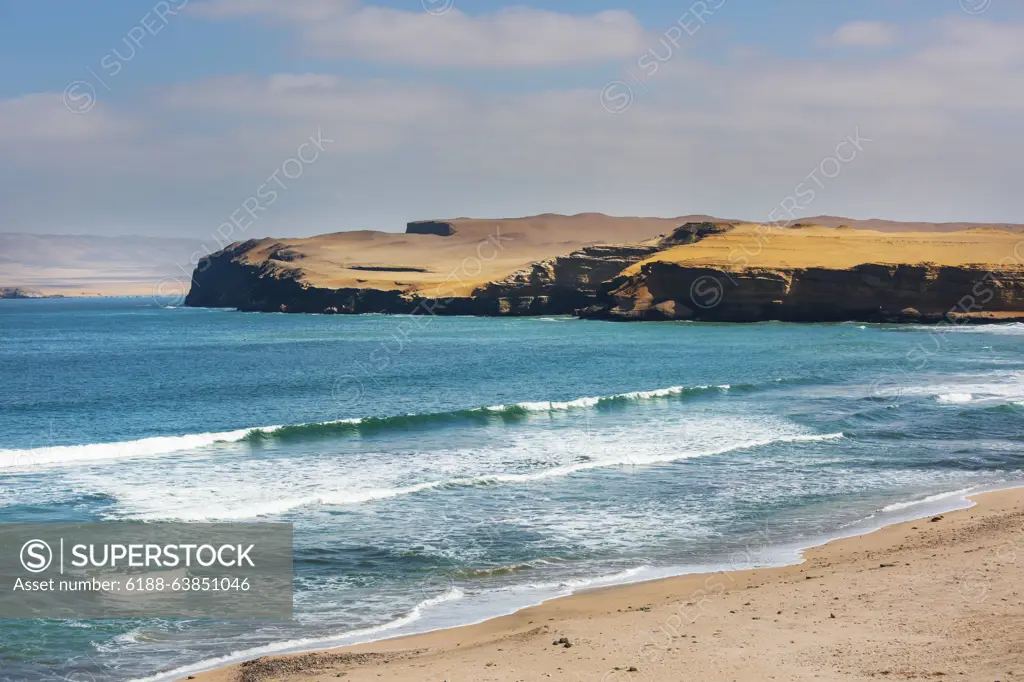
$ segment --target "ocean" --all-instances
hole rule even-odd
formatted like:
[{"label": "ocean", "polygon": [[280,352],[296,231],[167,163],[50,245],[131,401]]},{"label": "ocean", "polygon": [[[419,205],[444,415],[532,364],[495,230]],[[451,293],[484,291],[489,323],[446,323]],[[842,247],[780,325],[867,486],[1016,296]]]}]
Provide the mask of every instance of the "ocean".
[{"label": "ocean", "polygon": [[291,621],[133,620],[0,620],[0,680],[160,680],[267,653],[313,649],[476,622],[584,588],[689,573],[795,562],[799,549],[901,520],[964,506],[965,493],[1018,483],[1024,476],[1024,325],[942,327],[847,324],[616,323],[557,318],[466,318],[258,314],[164,306],[147,299],[0,300],[0,522],[107,521],[274,521],[294,523],[294,617]]}]

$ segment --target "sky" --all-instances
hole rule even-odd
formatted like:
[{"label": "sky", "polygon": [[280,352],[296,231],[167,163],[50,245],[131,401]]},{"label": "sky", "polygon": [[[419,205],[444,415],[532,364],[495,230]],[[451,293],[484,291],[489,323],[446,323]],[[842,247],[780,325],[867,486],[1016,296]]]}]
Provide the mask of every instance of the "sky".
[{"label": "sky", "polygon": [[933,221],[1024,222],[1020,183],[1024,169],[1024,7],[1018,0],[786,0],[580,1],[509,4],[492,0],[0,0],[0,232],[215,237],[301,236],[350,229],[402,230],[408,220],[466,216],[489,218],[595,211],[618,215],[676,216],[703,212],[725,218],[761,220],[818,215]]}]

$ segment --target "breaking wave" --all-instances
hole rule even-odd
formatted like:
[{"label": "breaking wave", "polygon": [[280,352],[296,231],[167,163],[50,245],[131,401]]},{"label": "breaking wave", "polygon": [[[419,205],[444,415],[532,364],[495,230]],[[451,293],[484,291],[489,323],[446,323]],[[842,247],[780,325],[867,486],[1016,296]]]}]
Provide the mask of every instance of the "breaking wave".
[{"label": "breaking wave", "polygon": [[446,412],[357,418],[305,424],[266,426],[246,429],[175,436],[160,436],[120,442],[0,450],[0,468],[26,468],[80,462],[154,456],[185,452],[224,443],[250,442],[256,443],[274,440],[295,440],[439,424],[473,421],[487,422],[495,418],[514,419],[537,413],[587,409],[618,404],[725,392],[733,388],[728,385],[691,387],[677,386],[647,391],[640,391],[595,397],[585,397],[567,401],[525,402]]}]

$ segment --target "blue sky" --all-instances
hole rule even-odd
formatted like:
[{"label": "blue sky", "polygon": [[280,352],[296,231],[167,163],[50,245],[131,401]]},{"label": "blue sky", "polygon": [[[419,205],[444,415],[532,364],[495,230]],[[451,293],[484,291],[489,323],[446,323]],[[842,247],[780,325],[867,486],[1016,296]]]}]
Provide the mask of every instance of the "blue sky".
[{"label": "blue sky", "polygon": [[287,236],[346,229],[401,229],[406,220],[463,215],[487,217],[586,211],[667,216],[694,213],[763,220],[852,134],[871,140],[797,212],[901,219],[1024,222],[1018,187],[1024,153],[1024,6],[1010,0],[867,0],[856,2],[733,0],[505,4],[464,0],[197,0],[73,2],[50,0],[0,1],[0,201],[4,231],[208,235],[314,134],[329,140],[245,236]]}]

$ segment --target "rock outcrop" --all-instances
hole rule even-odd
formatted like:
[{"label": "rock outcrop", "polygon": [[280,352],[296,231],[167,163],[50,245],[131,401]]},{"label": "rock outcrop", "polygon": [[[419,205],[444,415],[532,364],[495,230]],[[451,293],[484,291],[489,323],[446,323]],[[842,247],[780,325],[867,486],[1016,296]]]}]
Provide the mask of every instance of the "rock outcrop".
[{"label": "rock outcrop", "polygon": [[457,232],[451,223],[443,221],[416,221],[407,223],[406,234],[424,234],[448,237],[453,235]]},{"label": "rock outcrop", "polygon": [[878,322],[937,322],[943,320],[978,322],[1024,320],[1024,267],[1018,265],[990,266],[940,266],[929,264],[865,264],[850,268],[723,268],[695,266],[657,260],[643,264],[638,273],[608,281],[599,295],[601,303],[578,311],[581,317],[617,320],[684,320],[730,322],[753,322],[771,320],[802,322],[853,321]]},{"label": "rock outcrop", "polygon": [[988,229],[941,233],[907,232],[898,234],[807,226],[796,229],[707,221],[668,224],[668,233],[654,236],[664,223],[642,218],[633,243],[616,244],[587,241],[583,229],[592,222],[606,240],[617,224],[608,216],[538,216],[499,223],[466,220],[410,222],[404,235],[373,232],[341,233],[302,240],[255,240],[234,244],[199,261],[185,305],[260,311],[341,314],[375,313],[502,316],[568,314],[611,320],[686,320],[726,322],[803,321],[936,322],[946,320],[977,322],[1024,320],[1024,266],[1006,254],[1019,252],[1019,236],[1011,231]]},{"label": "rock outcrop", "polygon": [[[200,307],[232,307],[247,311],[343,314],[376,313],[412,314],[425,311],[440,315],[516,316],[550,314],[571,314],[577,309],[595,305],[600,285],[626,268],[666,248],[694,242],[732,227],[721,223],[686,223],[666,235],[635,244],[586,246],[567,255],[542,260],[500,279],[473,289],[469,296],[438,297],[447,286],[427,286],[424,291],[343,286],[338,288],[311,284],[303,269],[306,255],[287,244],[254,240],[234,244],[199,261],[185,305]],[[456,232],[448,222],[426,221],[408,224],[406,234],[452,237]],[[427,273],[429,269],[415,266],[347,264],[347,271],[363,272]],[[468,253],[475,254],[478,246],[474,242]],[[253,258],[254,253],[268,253],[264,258]]]},{"label": "rock outcrop", "polygon": [[626,268],[642,261],[667,248],[693,243],[711,234],[721,234],[733,228],[728,223],[685,223],[668,235],[639,244],[589,246],[567,255],[541,261],[514,273],[502,280],[490,283],[473,291],[473,298],[497,300],[500,314],[569,314],[598,302],[599,289],[603,283],[616,277]]}]

